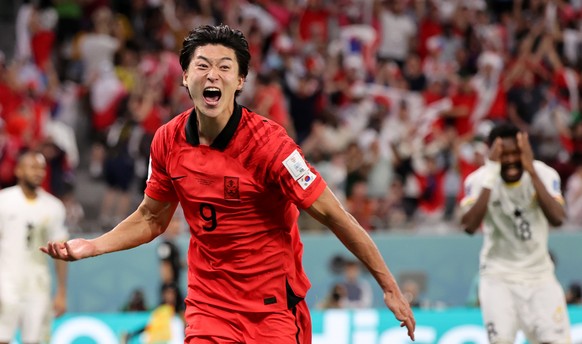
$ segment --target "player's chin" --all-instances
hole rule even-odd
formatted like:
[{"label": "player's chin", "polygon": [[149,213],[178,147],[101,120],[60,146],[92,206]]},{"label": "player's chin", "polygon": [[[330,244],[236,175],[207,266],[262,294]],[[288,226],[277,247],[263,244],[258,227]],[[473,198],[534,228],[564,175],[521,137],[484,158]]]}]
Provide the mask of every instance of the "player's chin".
[{"label": "player's chin", "polygon": [[45,177],[39,177],[30,180],[30,186],[33,188],[37,188],[41,186],[43,182],[44,178]]},{"label": "player's chin", "polygon": [[507,183],[514,183],[520,180],[520,176],[510,175],[504,174],[506,175],[502,175],[503,180]]},{"label": "player's chin", "polygon": [[515,182],[520,180],[523,173],[523,169],[516,166],[509,166],[507,167],[502,169],[501,174],[503,178],[506,182]]},{"label": "player's chin", "polygon": [[197,111],[207,117],[217,117],[221,114],[222,110],[222,107],[218,104],[214,105],[204,103],[197,107]]}]

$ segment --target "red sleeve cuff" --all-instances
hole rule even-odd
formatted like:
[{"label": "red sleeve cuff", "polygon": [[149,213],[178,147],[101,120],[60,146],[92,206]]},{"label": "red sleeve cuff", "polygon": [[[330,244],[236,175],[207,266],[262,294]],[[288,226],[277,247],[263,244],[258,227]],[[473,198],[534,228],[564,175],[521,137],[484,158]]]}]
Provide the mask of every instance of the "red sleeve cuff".
[{"label": "red sleeve cuff", "polygon": [[298,204],[300,208],[305,209],[309,208],[319,197],[327,186],[327,184],[320,175],[319,182],[313,187],[315,187],[311,194],[299,204]]},{"label": "red sleeve cuff", "polygon": [[162,202],[177,202],[179,201],[177,197],[175,196],[168,195],[167,193],[162,193],[156,192],[156,191],[149,188],[145,188],[145,194],[149,197],[157,201]]}]

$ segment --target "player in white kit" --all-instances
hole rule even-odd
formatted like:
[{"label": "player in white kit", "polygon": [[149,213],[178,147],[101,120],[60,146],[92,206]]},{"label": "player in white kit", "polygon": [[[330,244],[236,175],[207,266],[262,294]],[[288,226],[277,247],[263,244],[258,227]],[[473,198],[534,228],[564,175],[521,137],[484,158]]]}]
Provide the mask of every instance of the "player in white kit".
[{"label": "player in white kit", "polygon": [[65,208],[62,202],[42,189],[40,186],[46,174],[46,163],[42,154],[27,151],[20,158],[15,171],[18,181],[18,185],[0,190],[0,344],[9,343],[15,335],[18,328],[21,332],[22,343],[31,344],[44,342],[49,334],[52,316],[60,316],[66,309],[66,282],[67,266],[65,261],[55,261],[55,268],[57,279],[55,296],[51,303],[51,282],[48,259],[39,249],[47,240],[67,240],[68,233],[64,225],[65,217]]},{"label": "player in white kit", "polygon": [[534,160],[527,134],[520,132],[512,124],[499,124],[491,130],[489,137],[490,154],[486,163],[467,177],[464,183],[465,196],[461,201],[463,227],[467,233],[473,234],[482,226],[484,238],[480,256],[479,298],[483,320],[491,344],[513,344],[518,330],[522,330],[531,343],[566,344],[571,342],[569,321],[563,289],[555,277],[553,264],[548,249],[549,226],[560,226],[565,219],[564,200],[561,193],[559,175],[554,169],[540,161]]}]

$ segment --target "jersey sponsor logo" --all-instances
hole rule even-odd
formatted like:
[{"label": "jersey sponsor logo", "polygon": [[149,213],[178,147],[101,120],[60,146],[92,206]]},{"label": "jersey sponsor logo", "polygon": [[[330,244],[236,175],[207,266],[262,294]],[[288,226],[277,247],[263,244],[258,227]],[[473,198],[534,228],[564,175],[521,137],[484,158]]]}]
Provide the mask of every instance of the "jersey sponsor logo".
[{"label": "jersey sponsor logo", "polygon": [[298,150],[294,150],[283,162],[284,165],[291,175],[295,181],[303,176],[309,170],[306,163],[302,157]]},{"label": "jersey sponsor logo", "polygon": [[316,178],[317,177],[314,173],[309,170],[308,171],[303,177],[301,177],[298,181],[300,185],[304,190],[311,185]]},{"label": "jersey sponsor logo", "polygon": [[224,198],[227,200],[240,200],[239,185],[239,177],[235,177],[225,176],[224,179]]}]

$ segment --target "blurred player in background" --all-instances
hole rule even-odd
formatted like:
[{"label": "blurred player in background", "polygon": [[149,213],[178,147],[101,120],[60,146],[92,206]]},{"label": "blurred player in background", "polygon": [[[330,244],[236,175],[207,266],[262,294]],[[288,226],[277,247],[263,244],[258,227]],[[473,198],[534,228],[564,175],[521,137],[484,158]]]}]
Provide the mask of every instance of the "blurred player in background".
[{"label": "blurred player in background", "polygon": [[[164,284],[161,291],[162,300],[160,304],[152,310],[146,326],[129,333],[123,333],[121,339],[121,344],[135,343],[152,344],[166,344],[182,342],[184,338],[182,333],[181,338],[175,338],[172,329],[177,318],[181,316],[181,309],[178,308],[184,301],[178,297],[179,291],[177,286],[173,284]],[[177,325],[183,327],[181,319]],[[175,303],[179,301],[180,304]]]},{"label": "blurred player in background", "polygon": [[182,314],[185,308],[183,294],[181,291],[181,277],[183,269],[186,265],[182,260],[182,256],[177,243],[178,238],[182,233],[184,218],[182,210],[178,208],[164,233],[163,233],[161,242],[157,249],[158,258],[160,263],[160,278],[161,282],[160,289],[160,302],[164,302],[166,291],[169,288],[175,291],[175,298],[174,303],[176,308],[176,312]]},{"label": "blurred player in background", "polygon": [[9,343],[15,337],[17,329],[20,328],[22,342],[26,344],[39,343],[47,341],[53,316],[61,316],[67,309],[66,292],[67,263],[63,261],[55,261],[56,279],[56,293],[51,305],[51,279],[47,257],[37,248],[47,241],[58,241],[67,240],[68,232],[65,227],[65,208],[61,201],[39,187],[46,176],[46,161],[42,154],[34,152],[25,152],[19,159],[15,171],[18,182],[15,186],[0,190],[0,344]]},{"label": "blurred player in background", "polygon": [[484,240],[480,258],[479,299],[484,322],[490,342],[496,344],[512,344],[520,328],[533,343],[561,344],[570,342],[570,328],[564,293],[554,274],[554,266],[548,250],[549,226],[560,226],[565,220],[564,200],[561,194],[559,174],[541,161],[534,160],[527,134],[519,131],[513,124],[502,123],[493,128],[489,135],[489,158],[484,165],[467,177],[465,181],[465,197],[461,200],[463,229],[473,235],[483,223]]},{"label": "blurred player in background", "polygon": [[240,31],[222,25],[198,27],[184,39],[180,60],[183,71],[183,83],[195,104],[193,108],[177,116],[158,130],[151,145],[150,172],[143,201],[136,211],[109,232],[93,240],[75,239],[65,243],[49,242],[42,250],[57,259],[74,260],[132,248],[150,241],[165,231],[179,202],[192,232],[188,253],[188,292],[186,300],[186,343],[311,343],[311,318],[304,298],[311,285],[302,267],[302,245],[297,224],[299,206],[328,227],[370,271],[382,289],[385,303],[407,329],[409,337],[414,338],[415,321],[412,311],[374,243],[366,232],[341,205],[317,171],[306,163],[300,149],[281,126],[238,105],[234,99],[242,89],[248,72],[250,55],[247,41]]}]

